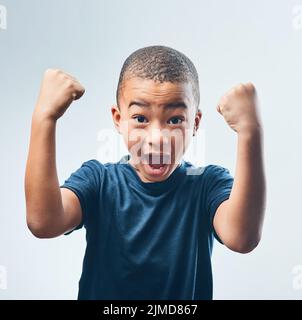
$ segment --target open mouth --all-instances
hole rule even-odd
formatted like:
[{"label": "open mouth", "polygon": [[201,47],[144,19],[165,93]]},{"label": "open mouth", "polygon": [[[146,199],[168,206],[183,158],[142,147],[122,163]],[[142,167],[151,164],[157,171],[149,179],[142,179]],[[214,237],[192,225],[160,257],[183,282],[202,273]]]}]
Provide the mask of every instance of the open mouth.
[{"label": "open mouth", "polygon": [[167,164],[145,164],[145,170],[148,175],[156,177],[162,176],[166,174],[169,169],[169,165]]},{"label": "open mouth", "polygon": [[146,170],[149,175],[156,176],[160,176],[164,174],[165,174],[168,169],[171,162],[170,155],[164,154],[144,154],[141,159],[143,164],[145,165]]},{"label": "open mouth", "polygon": [[141,159],[143,163],[148,164],[157,168],[166,164],[170,164],[171,162],[170,155],[168,154],[162,154],[148,153],[150,154],[146,154],[142,155]]}]

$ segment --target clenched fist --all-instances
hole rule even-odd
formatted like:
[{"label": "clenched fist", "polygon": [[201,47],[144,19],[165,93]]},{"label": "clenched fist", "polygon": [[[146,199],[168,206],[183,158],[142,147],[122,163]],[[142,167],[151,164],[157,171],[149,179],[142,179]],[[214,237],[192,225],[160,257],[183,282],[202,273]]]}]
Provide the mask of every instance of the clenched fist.
[{"label": "clenched fist", "polygon": [[223,116],[225,120],[232,129],[238,133],[245,130],[251,130],[261,127],[261,122],[260,117],[258,113],[257,106],[257,96],[255,87],[251,82],[246,84],[240,84],[234,87],[221,97],[217,107],[217,111]]},{"label": "clenched fist", "polygon": [[35,113],[42,114],[43,116],[51,118],[55,120],[59,119],[64,113],[70,105],[72,101],[80,98],[84,94],[85,90],[83,86],[72,76],[60,70],[56,69],[49,69],[45,71],[35,111]]}]

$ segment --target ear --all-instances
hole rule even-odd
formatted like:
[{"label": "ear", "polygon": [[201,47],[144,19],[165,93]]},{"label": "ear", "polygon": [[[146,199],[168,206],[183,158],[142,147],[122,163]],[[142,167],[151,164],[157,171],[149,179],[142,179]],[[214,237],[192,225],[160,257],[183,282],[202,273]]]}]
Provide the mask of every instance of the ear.
[{"label": "ear", "polygon": [[198,109],[195,115],[194,123],[193,136],[195,136],[197,131],[199,127],[202,116],[202,113],[200,109]]},{"label": "ear", "polygon": [[119,107],[115,104],[113,105],[112,105],[111,109],[112,117],[114,124],[119,134],[121,134],[121,113]]}]

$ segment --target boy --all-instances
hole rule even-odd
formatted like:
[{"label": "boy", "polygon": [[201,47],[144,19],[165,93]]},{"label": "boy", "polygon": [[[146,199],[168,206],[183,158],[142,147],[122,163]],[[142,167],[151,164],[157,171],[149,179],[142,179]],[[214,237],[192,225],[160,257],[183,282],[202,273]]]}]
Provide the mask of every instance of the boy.
[{"label": "boy", "polygon": [[78,99],[85,93],[82,85],[70,75],[58,70],[49,70],[45,73],[36,107],[33,114],[31,137],[25,177],[25,186],[28,227],[35,236],[41,238],[52,238],[85,226],[87,244],[79,287],[78,299],[212,299],[212,282],[211,257],[213,237],[235,252],[246,253],[254,249],[260,240],[265,204],[265,183],[262,154],[262,129],[256,105],[256,91],[251,83],[237,85],[221,98],[217,109],[238,136],[238,152],[234,182],[228,170],[218,165],[196,167],[181,158],[198,129],[202,114],[199,108],[199,86],[197,72],[192,62],[181,52],[165,46],[149,46],[135,51],[125,61],[121,71],[117,91],[117,103],[111,109],[114,125],[125,140],[129,153],[117,162],[103,164],[94,159],[87,161],[60,186],[57,177],[55,155],[55,130],[56,122],[74,100]]}]

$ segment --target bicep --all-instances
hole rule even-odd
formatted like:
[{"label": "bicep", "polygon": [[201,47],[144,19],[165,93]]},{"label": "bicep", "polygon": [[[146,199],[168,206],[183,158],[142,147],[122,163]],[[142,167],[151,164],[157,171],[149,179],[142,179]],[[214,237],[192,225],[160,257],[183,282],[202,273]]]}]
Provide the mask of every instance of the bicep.
[{"label": "bicep", "polygon": [[64,233],[68,232],[68,231],[72,230],[80,224],[82,220],[82,210],[81,205],[79,199],[75,193],[69,189],[62,187],[61,189],[60,187],[61,193],[62,201],[64,212]]},{"label": "bicep", "polygon": [[240,215],[234,219],[234,216],[230,213],[233,213],[234,209],[233,204],[232,205],[229,199],[220,204],[216,211],[213,222],[213,226],[217,234],[226,247],[227,247],[233,251],[237,252],[241,252],[242,233],[238,232],[240,223]]},{"label": "bicep", "polygon": [[223,243],[227,242],[229,237],[227,229],[227,221],[228,215],[226,214],[228,205],[229,203],[229,199],[227,199],[220,204],[216,210],[213,221],[213,227],[216,233]]}]

